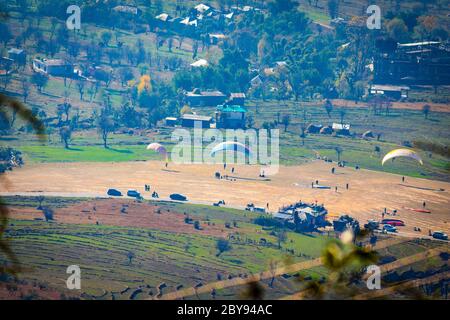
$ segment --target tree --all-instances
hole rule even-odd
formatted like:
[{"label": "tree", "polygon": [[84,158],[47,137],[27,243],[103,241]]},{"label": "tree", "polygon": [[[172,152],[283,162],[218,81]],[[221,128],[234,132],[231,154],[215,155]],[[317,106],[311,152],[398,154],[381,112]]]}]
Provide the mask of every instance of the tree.
[{"label": "tree", "polygon": [[9,41],[10,40],[14,37],[13,36],[8,25],[4,23],[0,23],[0,38],[4,46],[6,46]]},{"label": "tree", "polygon": [[327,4],[328,6],[328,11],[331,18],[332,19],[337,18],[339,14],[339,0],[328,0]]},{"label": "tree", "polygon": [[284,125],[284,132],[287,132],[287,129],[289,125],[291,120],[289,115],[285,114],[286,115],[283,115],[281,123]]},{"label": "tree", "polygon": [[389,36],[393,39],[399,42],[406,40],[408,36],[408,29],[405,23],[402,19],[396,17],[388,22],[386,25],[386,28]]},{"label": "tree", "polygon": [[32,75],[31,80],[35,86],[36,86],[39,93],[42,93],[43,90],[47,84],[49,80],[49,78],[47,75],[40,72],[37,72]]},{"label": "tree", "polygon": [[45,199],[46,198],[42,195],[40,195],[35,199],[37,200],[39,204],[37,208],[37,209],[41,210],[39,209],[42,209],[42,203]]},{"label": "tree", "polygon": [[136,258],[135,257],[135,256],[134,252],[130,251],[128,251],[126,257],[127,255],[128,262],[129,260],[129,265],[133,264],[132,263],[132,259]]},{"label": "tree", "polygon": [[231,246],[228,240],[224,239],[218,239],[216,245],[216,247],[218,251],[217,257],[224,252],[231,250]]},{"label": "tree", "polygon": [[112,36],[111,32],[107,31],[104,31],[101,35],[101,39],[103,42],[104,46],[108,47],[109,45],[110,40],[111,42]]},{"label": "tree", "polygon": [[11,74],[6,74],[2,76],[0,80],[1,80],[3,88],[3,91],[6,91],[7,88],[12,79]]},{"label": "tree", "polygon": [[329,118],[331,118],[331,113],[333,109],[333,107],[332,102],[328,99],[327,99],[324,105],[324,107],[326,111]]},{"label": "tree", "polygon": [[193,58],[194,60],[197,56],[198,52],[198,48],[199,46],[197,41],[194,41],[193,48],[192,60]]},{"label": "tree", "polygon": [[342,110],[339,110],[340,121],[341,125],[344,125],[344,120],[346,113],[345,109],[340,109]]},{"label": "tree", "polygon": [[249,128],[253,128],[253,127],[255,123],[254,119],[252,115],[250,115],[246,117],[246,126]]},{"label": "tree", "polygon": [[64,144],[64,148],[67,149],[69,149],[69,144],[71,140],[72,130],[72,129],[70,126],[66,125],[67,126],[62,126],[59,131],[59,133],[61,140]]},{"label": "tree", "polygon": [[281,229],[276,232],[276,236],[278,243],[278,248],[281,249],[281,243],[283,243],[287,241],[287,234],[285,230],[283,229]]},{"label": "tree", "polygon": [[292,11],[296,6],[297,8],[298,4],[292,0],[273,0],[273,1],[269,3],[269,10],[270,10],[272,14],[276,15],[280,13]]},{"label": "tree", "polygon": [[341,157],[343,152],[343,149],[341,147],[337,146],[336,148],[335,146],[335,151],[337,155],[337,161],[339,162],[341,161]]},{"label": "tree", "polygon": [[187,105],[185,105],[181,108],[180,113],[180,115],[188,114],[192,114],[193,112],[191,108]]},{"label": "tree", "polygon": [[78,80],[76,86],[77,84],[77,88],[80,95],[80,100],[83,101],[84,92],[85,86],[85,80]]},{"label": "tree", "polygon": [[23,102],[26,103],[27,99],[29,95],[29,85],[28,80],[24,77],[21,79],[22,89]]},{"label": "tree", "polygon": [[428,116],[431,110],[431,106],[427,104],[422,107],[422,111],[424,115],[425,119],[428,119]]},{"label": "tree", "polygon": [[302,122],[300,126],[300,128],[301,134],[300,132],[300,137],[302,140],[302,144],[304,147],[305,143],[305,139],[307,136],[306,126],[305,123]]},{"label": "tree", "polygon": [[134,77],[132,69],[128,67],[123,67],[118,70],[118,74],[122,86],[125,86],[125,83],[133,79]]},{"label": "tree", "polygon": [[46,207],[42,209],[44,216],[44,217],[47,222],[50,221],[54,220],[54,211],[50,208]]},{"label": "tree", "polygon": [[107,143],[107,139],[109,134],[113,131],[115,127],[115,123],[113,118],[108,109],[106,107],[101,110],[101,111],[97,121],[98,131],[103,141],[103,144],[104,148],[108,148]]}]

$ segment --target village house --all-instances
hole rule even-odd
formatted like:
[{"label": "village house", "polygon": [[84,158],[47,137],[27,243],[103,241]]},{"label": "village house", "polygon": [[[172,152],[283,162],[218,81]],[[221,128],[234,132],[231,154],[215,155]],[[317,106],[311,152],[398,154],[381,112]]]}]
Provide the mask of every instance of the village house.
[{"label": "village house", "polygon": [[11,69],[14,63],[14,60],[10,58],[6,57],[0,57],[0,74],[3,75],[7,75],[11,73],[12,71]]},{"label": "village house", "polygon": [[216,124],[216,128],[233,129],[245,129],[246,123],[246,119],[245,114],[246,116],[247,111],[244,107],[237,105],[219,105],[215,114]]},{"label": "village house", "polygon": [[185,93],[185,97],[186,103],[193,107],[198,107],[215,106],[223,104],[226,100],[226,95],[219,91],[202,91],[199,89],[195,89],[191,92]]},{"label": "village house", "polygon": [[425,85],[446,85],[450,84],[450,49],[448,45],[440,42],[432,41],[424,42],[397,44],[395,48],[388,50],[379,48],[379,54],[375,56],[374,63],[374,82],[381,84],[387,84],[400,85],[404,84]]},{"label": "village house", "polygon": [[41,72],[53,76],[72,76],[74,71],[73,65],[63,60],[59,59],[40,59],[38,58],[33,60],[33,70],[37,72]]},{"label": "village house", "polygon": [[211,126],[212,121],[212,117],[208,116],[204,116],[192,114],[185,114],[181,116],[181,123],[182,127],[195,128],[193,127],[206,128],[210,128]]},{"label": "village house", "polygon": [[296,231],[313,231],[319,228],[325,227],[330,225],[326,218],[328,212],[324,206],[315,204],[308,204],[300,201],[294,204],[281,208],[278,213],[276,213],[272,216],[276,219],[286,223],[295,225]]},{"label": "village house", "polygon": [[224,40],[227,39],[227,36],[223,34],[209,34],[209,40],[210,44],[215,45],[220,44],[218,43]]},{"label": "village house", "polygon": [[13,61],[19,65],[25,65],[26,63],[27,56],[24,50],[22,49],[16,48],[12,48],[8,50],[8,57],[13,60]]},{"label": "village house", "polygon": [[244,106],[246,97],[245,93],[231,93],[227,103],[231,105],[235,105]]},{"label": "village house", "polygon": [[178,121],[179,120],[175,117],[166,117],[165,120],[165,125],[171,127],[175,127],[177,125]]},{"label": "village house", "polygon": [[370,96],[378,95],[382,95],[391,98],[395,100],[405,99],[408,98],[410,87],[406,86],[385,85],[373,84],[368,87],[368,92]]}]

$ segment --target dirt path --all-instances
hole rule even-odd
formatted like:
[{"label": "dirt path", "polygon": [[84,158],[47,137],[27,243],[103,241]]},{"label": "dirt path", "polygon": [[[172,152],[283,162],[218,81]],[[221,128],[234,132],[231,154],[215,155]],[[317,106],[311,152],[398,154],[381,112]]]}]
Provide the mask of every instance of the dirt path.
[{"label": "dirt path", "polygon": [[[225,199],[226,204],[235,207],[242,207],[251,202],[258,206],[265,207],[268,202],[270,211],[275,212],[280,206],[289,204],[299,200],[322,203],[328,208],[332,218],[344,214],[350,214],[364,223],[369,219],[381,220],[381,213],[386,207],[389,212],[397,208],[398,212],[395,218],[404,220],[407,226],[401,230],[413,235],[418,233],[413,231],[413,227],[420,227],[424,235],[430,230],[440,230],[449,233],[450,209],[450,183],[407,177],[404,184],[401,180],[401,176],[366,170],[356,170],[352,168],[338,168],[335,174],[330,174],[333,164],[317,161],[299,166],[280,167],[280,171],[268,181],[258,178],[260,166],[236,166],[234,175],[237,179],[235,181],[214,179],[214,173],[218,171],[224,174],[223,165],[178,165],[170,164],[166,171],[162,162],[146,162],[106,163],[57,163],[28,165],[5,174],[11,183],[6,187],[1,185],[0,193],[43,192],[76,196],[105,195],[108,188],[116,188],[126,193],[127,189],[136,189],[149,198],[151,193],[144,191],[144,184],[150,184],[152,189],[157,191],[161,198],[166,198],[172,193],[182,193],[194,202],[209,204]],[[312,189],[310,183],[317,180],[322,185],[331,187],[331,189]],[[431,213],[421,213],[406,208],[421,208],[424,201]],[[226,173],[231,175],[230,165]],[[348,182],[350,190],[345,190]],[[338,192],[334,191],[337,185]]]}]

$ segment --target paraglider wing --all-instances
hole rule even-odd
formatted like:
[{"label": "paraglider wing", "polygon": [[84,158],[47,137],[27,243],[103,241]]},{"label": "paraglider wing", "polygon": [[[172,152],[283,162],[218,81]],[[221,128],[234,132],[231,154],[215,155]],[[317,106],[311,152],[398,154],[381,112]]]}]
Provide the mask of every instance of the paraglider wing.
[{"label": "paraglider wing", "polygon": [[237,142],[223,142],[218,144],[211,150],[210,156],[214,157],[217,152],[232,151],[240,152],[246,154],[244,155],[249,155],[252,153],[251,152],[246,146],[241,143]]},{"label": "paraglider wing", "polygon": [[165,147],[158,143],[152,143],[148,145],[146,149],[148,150],[152,150],[158,153],[163,155],[167,155],[167,151]]},{"label": "paraglider wing", "polygon": [[391,151],[385,155],[382,161],[383,166],[386,161],[399,157],[405,157],[413,159],[417,161],[423,166],[423,162],[421,158],[415,151],[408,149],[396,149]]}]

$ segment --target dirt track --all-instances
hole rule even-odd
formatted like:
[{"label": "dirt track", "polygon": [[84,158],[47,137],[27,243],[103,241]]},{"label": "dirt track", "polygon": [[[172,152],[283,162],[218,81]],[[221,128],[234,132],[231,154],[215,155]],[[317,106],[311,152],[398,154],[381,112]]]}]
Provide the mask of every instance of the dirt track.
[{"label": "dirt track", "polygon": [[[395,218],[404,220],[407,224],[401,231],[412,236],[419,234],[412,227],[420,227],[424,235],[430,230],[440,230],[449,233],[450,209],[450,183],[407,177],[404,184],[401,180],[401,176],[365,170],[356,170],[352,168],[338,168],[335,174],[331,174],[331,164],[320,161],[316,161],[301,166],[281,167],[279,173],[268,181],[258,178],[260,166],[236,166],[235,181],[213,178],[216,171],[224,172],[222,165],[175,165],[171,163],[167,171],[161,162],[93,163],[58,163],[29,165],[5,174],[11,182],[7,189],[0,187],[0,192],[18,193],[29,192],[43,192],[76,196],[95,195],[105,195],[108,188],[116,188],[124,192],[128,189],[137,189],[148,199],[150,192],[144,192],[144,184],[150,184],[153,190],[157,191],[161,198],[166,198],[172,193],[182,193],[192,201],[209,204],[224,199],[227,205],[241,207],[251,202],[258,206],[265,207],[268,202],[271,211],[277,211],[279,207],[299,200],[323,203],[329,210],[331,218],[345,213],[357,217],[363,224],[368,219],[381,219],[381,213],[386,207],[389,211],[397,209],[398,213]],[[423,213],[412,211],[405,208],[421,208],[424,200],[431,213]],[[311,182],[317,180],[320,185],[330,186],[332,189],[311,189]],[[229,165],[226,173],[231,176],[231,169]],[[349,191],[345,186],[349,182]],[[334,190],[338,185],[338,193]]]}]

